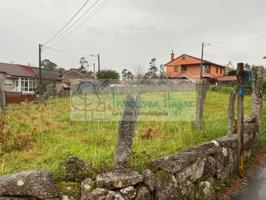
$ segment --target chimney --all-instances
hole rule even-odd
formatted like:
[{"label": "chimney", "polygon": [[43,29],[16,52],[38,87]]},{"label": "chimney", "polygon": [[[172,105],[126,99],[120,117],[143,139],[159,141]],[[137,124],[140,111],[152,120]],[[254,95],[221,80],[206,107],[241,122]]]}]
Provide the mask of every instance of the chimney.
[{"label": "chimney", "polygon": [[171,57],[171,61],[173,61],[175,58],[174,59],[175,55],[173,51],[172,49]]}]

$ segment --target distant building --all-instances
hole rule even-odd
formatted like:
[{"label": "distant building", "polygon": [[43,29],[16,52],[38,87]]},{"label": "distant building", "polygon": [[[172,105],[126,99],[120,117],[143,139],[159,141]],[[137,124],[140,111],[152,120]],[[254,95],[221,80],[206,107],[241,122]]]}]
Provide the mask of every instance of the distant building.
[{"label": "distant building", "polygon": [[[37,88],[39,81],[39,68],[27,66],[25,65],[12,64],[4,63],[0,63],[0,72],[4,86],[4,90],[10,92],[21,92],[24,94],[34,94]],[[54,72],[49,70],[43,69],[42,70],[42,76],[43,84],[45,85],[53,83],[60,82],[61,80],[58,75]]]},{"label": "distant building", "polygon": [[[46,70],[48,69],[42,69],[41,72],[42,78],[42,82],[45,87],[50,84],[54,84],[57,83],[62,82],[62,80],[56,71]],[[39,80],[39,69],[38,67],[34,67],[24,66],[26,68],[24,69],[31,68],[38,82]],[[23,68],[23,65],[19,65],[22,66]]]},{"label": "distant building", "polygon": [[[5,93],[6,99],[6,103],[18,103],[26,100],[32,101],[35,97],[39,82],[39,68],[23,65],[3,63],[0,63],[0,78],[1,88]],[[50,84],[54,84],[62,81],[61,80],[57,73],[53,71],[42,69],[42,82],[45,87]]]},{"label": "distant building", "polygon": [[[171,56],[171,60],[167,63],[165,64],[166,68],[167,77],[170,78],[183,79],[187,79],[193,82],[195,82],[199,81],[200,77],[201,65],[201,59],[196,57],[185,54],[183,54],[180,56],[175,58],[175,56],[173,52],[172,52]],[[223,77],[225,73],[225,67],[215,63],[205,60],[203,60],[203,66],[202,77],[207,79],[211,82],[213,81],[215,82],[219,77]]]},{"label": "distant building", "polygon": [[72,81],[75,80],[86,79],[89,77],[87,76],[78,69],[71,69],[69,70],[68,70],[62,73],[62,78],[63,82],[68,84]]},{"label": "distant building", "polygon": [[62,79],[64,83],[70,85],[72,81],[75,81],[85,79],[95,79],[95,74],[91,71],[82,70],[78,69],[69,69],[71,70],[64,71],[62,74]]},{"label": "distant building", "polygon": [[27,68],[27,69],[21,66],[13,64],[1,63],[0,64],[1,83],[4,89],[4,91],[11,92],[21,92],[29,94],[33,94],[37,84],[36,82],[36,78],[31,68]]}]

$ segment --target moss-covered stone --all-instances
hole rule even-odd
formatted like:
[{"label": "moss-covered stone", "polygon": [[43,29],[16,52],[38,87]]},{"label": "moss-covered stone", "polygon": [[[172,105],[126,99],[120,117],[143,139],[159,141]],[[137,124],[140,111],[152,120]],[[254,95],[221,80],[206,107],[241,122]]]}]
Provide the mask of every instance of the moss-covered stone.
[{"label": "moss-covered stone", "polygon": [[67,181],[76,181],[80,182],[86,178],[88,178],[92,175],[90,173],[91,169],[91,165],[85,161],[76,156],[71,155],[67,157],[65,161],[66,177],[65,177]]},{"label": "moss-covered stone", "polygon": [[157,177],[163,181],[169,181],[171,178],[169,174],[169,173],[166,172],[162,170],[160,170],[156,172],[155,175]]},{"label": "moss-covered stone", "polygon": [[68,197],[68,199],[73,199],[71,200],[79,199],[80,197],[80,184],[76,182],[59,182],[61,183],[57,183],[56,186],[58,192],[61,198],[63,199],[63,197]]}]

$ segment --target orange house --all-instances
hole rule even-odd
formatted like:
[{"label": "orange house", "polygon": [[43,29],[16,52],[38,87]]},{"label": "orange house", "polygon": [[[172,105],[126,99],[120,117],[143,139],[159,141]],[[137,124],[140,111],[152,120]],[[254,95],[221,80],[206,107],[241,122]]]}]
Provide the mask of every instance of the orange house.
[{"label": "orange house", "polygon": [[[176,58],[175,57],[174,53],[172,51],[171,57],[171,61],[166,64],[165,63],[166,68],[167,78],[172,78],[187,79],[193,82],[197,82],[200,78],[201,64],[201,59],[196,57],[185,54],[182,55]],[[219,77],[223,77],[225,72],[225,67],[203,59],[202,77],[206,78],[210,81],[214,81],[218,79]]]}]

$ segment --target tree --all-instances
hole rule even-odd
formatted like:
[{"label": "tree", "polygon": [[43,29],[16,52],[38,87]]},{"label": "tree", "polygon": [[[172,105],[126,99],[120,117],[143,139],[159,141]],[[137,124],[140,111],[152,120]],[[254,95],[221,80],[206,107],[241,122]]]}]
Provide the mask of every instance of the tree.
[{"label": "tree", "polygon": [[88,68],[88,65],[89,67],[88,62],[85,57],[81,57],[80,60],[79,64],[80,62],[80,70],[85,70],[87,66]]},{"label": "tree", "polygon": [[58,74],[60,74],[60,75],[64,73],[66,70],[63,68],[58,68],[57,72],[58,70]]},{"label": "tree", "polygon": [[166,79],[167,78],[165,68],[165,66],[161,64],[160,67],[159,78],[162,79]]},{"label": "tree", "polygon": [[81,57],[80,60],[79,65],[80,63],[80,67],[79,70],[82,74],[87,75],[85,76],[91,79],[95,79],[95,74],[91,71],[87,70],[89,66],[89,64],[85,57]]},{"label": "tree", "polygon": [[123,69],[122,72],[122,79],[125,80],[129,80],[134,78],[133,74],[128,70],[127,69]]},{"label": "tree", "polygon": [[237,71],[233,69],[231,70],[226,74],[229,76],[235,76],[237,73]]},{"label": "tree", "polygon": [[234,67],[231,61],[229,61],[225,66],[225,75],[235,75],[236,71],[235,72]]},{"label": "tree", "polygon": [[48,59],[44,59],[43,61],[42,59],[41,65],[43,68],[51,71],[56,71],[58,68],[57,64],[56,64]]},{"label": "tree", "polygon": [[158,73],[157,75],[158,69],[156,65],[156,58],[152,58],[149,64],[150,64],[150,67],[148,71],[145,75],[145,78],[148,79],[157,79],[158,77]]},{"label": "tree", "polygon": [[144,76],[143,70],[144,66],[138,65],[139,66],[135,66],[134,69],[134,75],[135,79],[143,79],[145,75]]},{"label": "tree", "polygon": [[245,63],[244,68],[247,70],[251,70],[251,66],[247,63]]},{"label": "tree", "polygon": [[119,73],[113,70],[103,70],[99,72],[98,71],[96,75],[97,79],[118,79],[120,78]]}]

